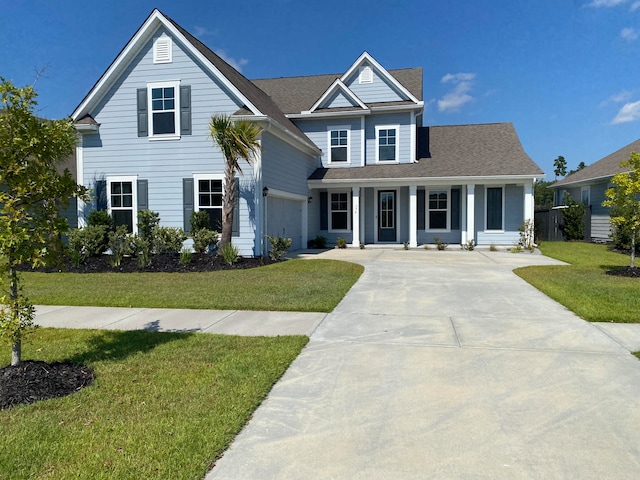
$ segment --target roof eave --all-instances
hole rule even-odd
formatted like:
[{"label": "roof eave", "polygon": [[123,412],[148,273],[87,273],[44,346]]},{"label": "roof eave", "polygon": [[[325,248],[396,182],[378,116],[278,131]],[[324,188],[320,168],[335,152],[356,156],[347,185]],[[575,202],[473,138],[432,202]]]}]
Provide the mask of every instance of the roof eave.
[{"label": "roof eave", "polygon": [[262,115],[258,116],[254,115],[232,115],[232,118],[238,120],[246,120],[260,124],[264,130],[272,134],[293,146],[312,156],[321,156],[323,151],[319,149],[313,144],[305,141],[293,132],[269,117]]},{"label": "roof eave", "polygon": [[315,179],[307,181],[309,188],[334,185],[341,185],[352,184],[356,183],[361,185],[372,186],[382,185],[387,186],[400,186],[413,185],[422,186],[426,184],[430,185],[463,184],[494,184],[517,183],[534,180],[542,176],[538,174],[530,174],[526,175],[479,176],[469,176],[417,177],[399,177],[352,179]]}]

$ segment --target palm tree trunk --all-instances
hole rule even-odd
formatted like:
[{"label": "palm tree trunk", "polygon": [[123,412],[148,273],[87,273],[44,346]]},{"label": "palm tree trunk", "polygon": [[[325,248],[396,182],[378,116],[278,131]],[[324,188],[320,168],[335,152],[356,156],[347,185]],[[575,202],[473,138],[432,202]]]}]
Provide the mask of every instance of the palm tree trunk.
[{"label": "palm tree trunk", "polygon": [[228,160],[225,167],[224,191],[223,195],[222,218],[222,228],[220,244],[220,248],[227,244],[231,243],[233,227],[233,217],[236,200],[235,198],[236,194],[235,185],[235,170]]}]

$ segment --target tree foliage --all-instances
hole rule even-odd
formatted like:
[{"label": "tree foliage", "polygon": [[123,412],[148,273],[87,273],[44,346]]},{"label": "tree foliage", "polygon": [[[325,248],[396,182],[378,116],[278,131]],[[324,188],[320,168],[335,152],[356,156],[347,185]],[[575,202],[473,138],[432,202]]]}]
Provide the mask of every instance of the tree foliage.
[{"label": "tree foliage", "polygon": [[77,185],[69,171],[58,173],[56,166],[73,153],[76,140],[75,128],[71,120],[46,121],[38,118],[33,114],[37,95],[32,86],[16,87],[12,82],[0,77],[0,277],[2,281],[2,291],[0,295],[0,336],[10,341],[12,345],[12,366],[21,362],[21,339],[33,324],[34,308],[22,294],[17,267],[22,264],[28,264],[34,267],[40,266],[57,257],[62,248],[61,235],[68,230],[68,223],[60,214],[60,209],[68,206],[70,198],[74,196],[86,198],[86,189]]},{"label": "tree foliage", "polygon": [[534,200],[536,209],[548,209],[553,207],[554,193],[553,189],[549,188],[556,182],[552,181],[546,181],[542,180],[535,183],[534,188]]},{"label": "tree foliage", "polygon": [[555,166],[554,172],[556,179],[559,177],[564,177],[567,173],[567,163],[564,157],[562,156],[558,156],[554,161],[554,168]]},{"label": "tree foliage", "polygon": [[564,199],[565,207],[562,211],[564,222],[563,230],[566,240],[584,240],[585,224],[585,215],[586,209],[584,203],[573,200],[570,195],[566,194]]},{"label": "tree foliage", "polygon": [[635,261],[636,239],[640,230],[640,153],[632,152],[628,160],[620,162],[620,167],[629,171],[615,174],[610,182],[615,186],[606,190],[605,194],[608,199],[603,202],[603,206],[610,208],[610,216],[611,222],[616,228],[625,229],[630,232],[631,245],[630,252],[630,266],[635,268]]},{"label": "tree foliage", "polygon": [[246,120],[234,120],[223,114],[219,114],[212,117],[210,123],[210,132],[215,144],[220,148],[225,159],[225,168],[223,192],[222,229],[219,248],[231,242],[233,217],[236,201],[235,179],[236,173],[243,173],[238,160],[242,159],[251,164],[253,160],[253,156],[259,152],[261,147],[259,138],[262,130],[257,124]]}]

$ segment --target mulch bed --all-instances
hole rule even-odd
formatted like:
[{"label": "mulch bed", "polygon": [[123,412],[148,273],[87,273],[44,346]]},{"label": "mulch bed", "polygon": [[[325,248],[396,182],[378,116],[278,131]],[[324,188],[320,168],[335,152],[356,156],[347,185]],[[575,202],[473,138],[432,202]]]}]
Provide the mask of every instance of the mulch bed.
[{"label": "mulch bed", "polygon": [[40,361],[23,361],[17,366],[8,366],[0,369],[0,409],[6,409],[19,404],[30,404],[37,401],[69,395],[93,383],[94,377],[93,371],[89,367],[72,363],[48,363]]},{"label": "mulch bed", "polygon": [[[221,256],[210,254],[198,254],[194,253],[189,264],[181,264],[179,254],[159,254],[153,255],[151,263],[142,269],[137,258],[129,257],[123,257],[120,267],[112,267],[110,263],[111,255],[104,254],[99,256],[89,258],[83,263],[77,266],[68,259],[64,259],[59,265],[42,268],[37,270],[44,272],[96,273],[115,272],[121,273],[144,272],[161,272],[165,273],[182,272],[205,272],[223,270],[232,270],[254,268],[276,262],[268,258],[250,258],[240,257],[237,262],[230,265],[224,261]],[[23,270],[31,270],[28,266]]]},{"label": "mulch bed", "polygon": [[606,274],[615,276],[619,276],[636,278],[640,278],[640,267],[618,267],[607,271]]}]

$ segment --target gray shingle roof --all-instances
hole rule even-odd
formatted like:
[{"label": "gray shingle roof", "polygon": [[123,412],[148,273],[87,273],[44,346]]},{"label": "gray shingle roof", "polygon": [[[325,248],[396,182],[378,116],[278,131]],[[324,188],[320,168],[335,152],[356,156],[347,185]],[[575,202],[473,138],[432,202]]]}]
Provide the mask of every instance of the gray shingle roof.
[{"label": "gray shingle roof", "polygon": [[[303,111],[308,111],[333,83],[344,74],[327,74],[321,75],[259,79],[253,80],[254,84],[269,95],[285,114],[298,114]],[[387,70],[391,75],[419,100],[422,100],[422,68],[409,68],[409,69]]]},{"label": "gray shingle roof", "polygon": [[572,174],[554,184],[553,187],[562,186],[580,182],[587,182],[594,179],[605,178],[621,172],[628,171],[619,167],[619,163],[624,160],[628,160],[632,152],[640,152],[640,139],[639,139],[588,166],[583,169]]},{"label": "gray shingle roof", "polygon": [[495,123],[468,125],[423,127],[418,130],[418,150],[419,162],[410,164],[377,165],[349,168],[319,168],[310,176],[308,180],[346,180],[430,178],[508,176],[544,176],[543,172],[524,151],[514,127],[512,123]]}]

